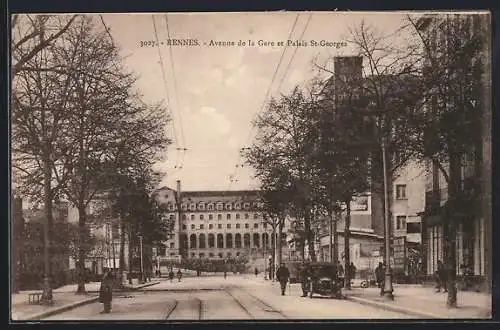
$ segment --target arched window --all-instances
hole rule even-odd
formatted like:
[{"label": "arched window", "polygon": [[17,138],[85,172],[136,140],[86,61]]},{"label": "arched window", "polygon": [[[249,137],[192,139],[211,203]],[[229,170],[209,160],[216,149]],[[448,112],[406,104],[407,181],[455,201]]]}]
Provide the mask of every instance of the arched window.
[{"label": "arched window", "polygon": [[253,247],[259,248],[260,246],[260,235],[258,233],[254,233],[253,236]]},{"label": "arched window", "polygon": [[235,248],[240,248],[242,247],[241,234],[237,233],[236,235],[235,233]]},{"label": "arched window", "polygon": [[232,234],[228,233],[227,235],[226,233],[226,248],[232,248],[233,246],[233,239]]},{"label": "arched window", "polygon": [[196,236],[195,234],[191,234],[190,237],[190,248],[192,249],[196,249],[197,243],[196,245],[197,238],[196,240]]},{"label": "arched window", "polygon": [[244,248],[249,248],[250,246],[250,235],[251,234],[247,233],[245,234],[244,235]]},{"label": "arched window", "polygon": [[214,248],[215,246],[215,238],[214,234],[208,234],[208,248]]},{"label": "arched window", "polygon": [[217,248],[224,248],[224,239],[223,234],[217,234]]},{"label": "arched window", "polygon": [[233,208],[232,207],[231,203],[226,203],[225,208],[225,209],[229,211]]},{"label": "arched window", "polygon": [[203,233],[199,235],[199,248],[202,249],[206,248],[206,242],[205,233],[204,235]]},{"label": "arched window", "polygon": [[262,236],[262,246],[267,249],[269,246],[269,235],[267,233],[263,233]]}]

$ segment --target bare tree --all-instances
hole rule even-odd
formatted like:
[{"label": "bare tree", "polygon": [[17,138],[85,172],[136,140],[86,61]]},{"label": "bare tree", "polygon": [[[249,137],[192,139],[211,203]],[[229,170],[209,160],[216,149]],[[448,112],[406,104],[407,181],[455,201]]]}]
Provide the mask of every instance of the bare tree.
[{"label": "bare tree", "polygon": [[[443,218],[445,263],[448,269],[448,291],[447,306],[457,307],[456,270],[456,239],[457,225],[470,208],[471,196],[481,196],[481,183],[482,143],[481,136],[488,133],[482,131],[481,118],[489,111],[487,98],[490,82],[483,79],[489,70],[488,37],[488,15],[439,14],[420,17],[408,16],[408,21],[413,28],[417,39],[416,43],[422,49],[422,78],[427,105],[423,127],[424,135],[420,145],[420,156],[426,159],[430,159],[433,165],[442,175],[447,183],[448,197]],[[462,170],[472,171],[473,175],[462,181]]]}]

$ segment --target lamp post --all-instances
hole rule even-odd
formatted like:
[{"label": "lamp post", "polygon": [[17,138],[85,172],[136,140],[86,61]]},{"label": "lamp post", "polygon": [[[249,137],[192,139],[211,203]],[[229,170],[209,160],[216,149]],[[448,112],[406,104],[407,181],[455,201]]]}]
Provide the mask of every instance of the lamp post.
[{"label": "lamp post", "polygon": [[384,235],[385,241],[385,260],[386,268],[385,266],[384,292],[384,297],[389,300],[394,300],[393,291],[391,266],[390,263],[391,229],[390,225],[391,225],[389,214],[388,195],[388,191],[386,155],[386,150],[385,141],[383,138],[381,147],[382,149],[383,174],[384,188],[384,223],[385,231]]}]

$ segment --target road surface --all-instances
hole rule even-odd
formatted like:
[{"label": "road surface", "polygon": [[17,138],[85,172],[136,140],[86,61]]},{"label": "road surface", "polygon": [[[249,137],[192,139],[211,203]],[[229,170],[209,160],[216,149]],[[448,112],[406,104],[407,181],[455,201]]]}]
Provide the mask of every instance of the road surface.
[{"label": "road surface", "polygon": [[103,304],[97,303],[88,304],[72,310],[46,318],[45,320],[163,320],[167,321],[184,320],[247,320],[326,319],[400,319],[415,318],[410,316],[360,304],[347,300],[339,300],[319,297],[311,299],[300,296],[300,285],[295,284],[290,286],[286,296],[281,296],[278,284],[247,276],[232,275],[225,279],[220,276],[208,276],[185,278],[181,282],[164,280],[159,284],[137,291],[113,296],[112,313],[106,314],[101,313]]}]

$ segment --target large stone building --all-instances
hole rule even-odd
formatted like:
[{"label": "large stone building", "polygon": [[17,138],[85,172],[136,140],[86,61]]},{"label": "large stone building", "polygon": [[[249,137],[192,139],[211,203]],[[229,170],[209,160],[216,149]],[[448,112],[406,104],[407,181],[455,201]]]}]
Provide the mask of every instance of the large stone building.
[{"label": "large stone building", "polygon": [[[184,259],[219,259],[236,258],[247,256],[250,260],[265,259],[272,253],[274,244],[273,230],[271,225],[264,220],[263,213],[263,204],[260,200],[260,192],[247,190],[243,191],[180,191],[180,184],[177,191],[166,187],[160,189],[156,192],[158,201],[163,207],[165,220],[171,222],[172,228],[172,235],[157,252],[159,258],[163,260]],[[286,228],[283,235],[285,236]]]}]

